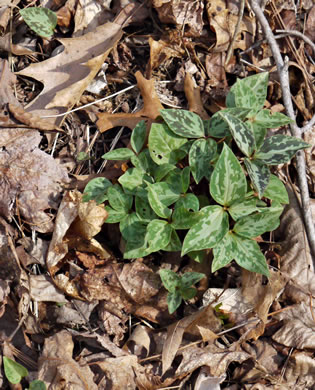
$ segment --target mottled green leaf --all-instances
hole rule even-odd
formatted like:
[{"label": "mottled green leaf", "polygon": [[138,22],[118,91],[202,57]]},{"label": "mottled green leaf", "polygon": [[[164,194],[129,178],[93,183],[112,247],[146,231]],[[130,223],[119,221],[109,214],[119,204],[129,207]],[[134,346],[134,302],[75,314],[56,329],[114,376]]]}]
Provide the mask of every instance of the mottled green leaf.
[{"label": "mottled green leaf", "polygon": [[174,211],[172,217],[172,227],[175,229],[180,229],[178,230],[185,229],[189,229],[200,220],[201,217],[199,212],[192,212],[188,211],[185,207],[176,207]]},{"label": "mottled green leaf", "polygon": [[187,253],[188,256],[195,261],[202,264],[205,259],[206,255],[206,251],[204,250],[201,250],[197,251],[192,251]]},{"label": "mottled green leaf", "polygon": [[169,243],[164,249],[164,251],[171,252],[177,252],[181,250],[182,246],[182,244],[178,236],[178,235],[174,229],[172,229],[171,238]]},{"label": "mottled green leaf", "polygon": [[205,137],[204,128],[202,119],[196,114],[192,112],[186,110],[172,109],[161,109],[160,112],[162,117],[169,127],[172,132],[182,137],[192,138],[196,138]]},{"label": "mottled green leaf", "polygon": [[9,382],[13,384],[19,384],[22,379],[22,378],[27,376],[28,375],[28,371],[25,367],[11,359],[5,356],[3,356],[4,373]]},{"label": "mottled green leaf", "polygon": [[263,194],[263,197],[265,197],[275,201],[278,201],[283,204],[287,204],[289,203],[289,199],[287,191],[284,184],[283,183],[277,176],[271,174],[268,186]]},{"label": "mottled green leaf", "polygon": [[271,128],[275,128],[283,126],[294,122],[287,116],[281,113],[277,112],[272,113],[271,111],[267,109],[262,109],[264,110],[261,110],[252,118],[251,119],[253,122],[263,126],[268,129]]},{"label": "mottled green leaf", "polygon": [[257,202],[257,198],[252,198],[248,199],[244,199],[244,200],[240,202],[236,202],[229,207],[228,211],[231,216],[233,219],[235,221],[256,211],[257,211],[257,205],[256,207]]},{"label": "mottled green leaf", "polygon": [[123,220],[126,216],[126,212],[123,210],[118,211],[109,206],[106,206],[105,209],[108,212],[108,216],[105,222],[108,223],[117,223]]},{"label": "mottled green leaf", "polygon": [[175,164],[186,156],[186,152],[180,149],[187,141],[187,139],[178,136],[171,132],[166,124],[153,123],[151,127],[148,143],[150,154],[154,162],[159,165],[167,163],[170,164]]},{"label": "mottled green leaf", "polygon": [[219,115],[228,125],[230,131],[236,143],[241,151],[248,157],[252,154],[255,149],[255,140],[254,135],[251,129],[241,120],[235,117],[228,112],[219,111]]},{"label": "mottled green leaf", "polygon": [[27,25],[37,34],[42,37],[47,38],[53,35],[55,28],[57,24],[57,17],[56,13],[47,8],[29,7],[20,10],[20,13],[24,20]]},{"label": "mottled green leaf", "polygon": [[194,285],[198,282],[205,277],[205,274],[196,272],[185,272],[181,277],[180,289],[182,290],[182,288],[187,288]]},{"label": "mottled green leaf", "polygon": [[169,243],[171,238],[172,228],[167,221],[156,219],[150,222],[147,227],[146,239],[145,239],[148,243],[149,249],[155,252],[165,248]]},{"label": "mottled green leaf", "polygon": [[208,130],[206,134],[213,137],[218,138],[222,138],[231,135],[228,124],[222,117],[219,113],[227,113],[243,121],[251,110],[247,108],[241,108],[235,107],[233,108],[228,108],[217,112],[211,117]]},{"label": "mottled green leaf", "polygon": [[44,382],[40,380],[36,380],[32,381],[29,385],[29,390],[47,390],[46,386]]},{"label": "mottled green leaf", "polygon": [[181,170],[177,168],[174,170],[170,171],[164,179],[163,181],[169,185],[175,193],[181,194],[182,192],[182,185],[183,187],[182,178],[182,170]]},{"label": "mottled green leaf", "polygon": [[210,180],[210,192],[215,201],[220,204],[225,206],[229,206],[236,200],[242,200],[245,196],[247,187],[246,178],[241,166],[236,157],[228,146],[225,143]]},{"label": "mottled green leaf", "polygon": [[82,199],[84,203],[90,200],[95,200],[97,204],[103,203],[104,201],[108,199],[107,196],[107,192],[108,188],[112,186],[112,184],[108,179],[101,177],[93,179],[86,185],[83,195]]},{"label": "mottled green leaf", "polygon": [[173,271],[171,270],[165,269],[161,269],[159,272],[162,282],[166,290],[170,291],[168,292],[172,292],[176,291],[176,289],[180,287],[181,280],[180,276]]},{"label": "mottled green leaf", "polygon": [[234,258],[235,247],[235,243],[232,237],[233,233],[229,231],[223,238],[213,249],[213,254],[214,258],[213,258],[211,270],[214,272],[222,268],[231,262]]},{"label": "mottled green leaf", "polygon": [[168,308],[170,314],[173,314],[176,310],[181,304],[182,300],[182,298],[179,292],[177,291],[173,292],[169,292],[167,296],[167,300]]},{"label": "mottled green leaf", "polygon": [[257,237],[266,232],[272,231],[276,229],[280,224],[280,220],[279,218],[283,210],[282,206],[279,210],[275,210],[271,208],[267,208],[262,212],[257,212],[253,214],[244,217],[238,220],[234,226],[233,231],[239,235],[244,237],[251,238]]},{"label": "mottled green leaf", "polygon": [[233,234],[232,237],[234,241],[235,245],[234,252],[234,258],[238,265],[250,271],[262,274],[268,277],[269,276],[269,272],[265,257],[261,252],[260,248],[256,241]]},{"label": "mottled green leaf", "polygon": [[213,247],[221,240],[228,230],[228,215],[221,206],[208,206],[199,211],[202,213],[199,222],[194,225],[188,232],[184,240],[182,250],[182,256],[187,253],[191,251],[196,250],[209,249]]},{"label": "mottled green leaf", "polygon": [[153,209],[156,214],[162,218],[168,218],[171,216],[172,210],[168,209],[167,207],[177,201],[180,195],[180,194],[174,192],[171,186],[163,181],[158,183],[148,185],[148,200],[152,209]]},{"label": "mottled green leaf", "polygon": [[141,150],[144,144],[146,136],[146,125],[145,121],[140,121],[133,130],[131,135],[131,139],[130,140],[132,149],[138,154]]},{"label": "mottled green leaf", "polygon": [[115,149],[103,155],[102,158],[106,160],[128,160],[132,157],[134,156],[134,152],[131,150],[127,148],[117,148],[119,149]]},{"label": "mottled green leaf", "polygon": [[132,194],[136,192],[139,187],[143,185],[143,183],[145,176],[145,172],[142,170],[138,168],[129,168],[118,180],[119,182],[127,192],[132,193]]},{"label": "mottled green leaf", "polygon": [[127,214],[125,218],[121,221],[119,226],[120,228],[121,233],[124,239],[127,241],[133,242],[137,242],[142,241],[142,236],[145,237],[146,229],[146,223],[145,223],[139,218],[137,214],[133,212],[134,213],[128,214]]},{"label": "mottled green leaf", "polygon": [[261,198],[269,182],[270,175],[270,171],[268,166],[257,160],[251,160],[246,158],[245,160],[244,160],[247,171],[249,175],[254,188],[257,192],[260,199]]},{"label": "mottled green leaf", "polygon": [[35,380],[31,382],[29,386],[29,390],[45,390],[47,389],[45,383],[43,381],[39,380]]},{"label": "mottled green leaf", "polygon": [[253,112],[257,112],[263,108],[265,100],[266,100],[268,83],[268,72],[264,72],[262,73],[247,77],[243,79],[238,79],[236,83],[232,86],[226,100],[227,107],[233,107],[248,108],[252,110]]},{"label": "mottled green leaf", "polygon": [[181,196],[175,204],[175,209],[181,207],[183,207],[187,209],[188,210],[195,211],[195,212],[199,210],[199,201],[198,197],[191,193],[187,193],[187,194]]},{"label": "mottled green leaf", "polygon": [[186,167],[182,169],[181,174],[181,193],[185,194],[187,191],[189,187],[190,183],[190,174],[191,170],[190,167],[186,166]]},{"label": "mottled green leaf", "polygon": [[162,180],[167,174],[176,168],[176,166],[172,164],[166,164],[168,163],[160,165],[159,165],[155,172],[155,181],[158,182]]},{"label": "mottled green leaf", "polygon": [[246,126],[250,128],[252,131],[254,135],[256,147],[256,150],[260,148],[260,147],[263,143],[266,135],[267,133],[267,129],[263,126],[259,124],[248,120],[248,121],[245,122]]},{"label": "mottled green leaf", "polygon": [[189,163],[191,170],[193,176],[197,184],[200,182],[203,177],[205,177],[209,180],[210,176],[209,173],[211,172],[210,168],[210,164],[212,160],[216,157],[217,151],[217,143],[213,139],[210,138],[206,139],[199,139],[194,142],[189,152]]},{"label": "mottled green leaf", "polygon": [[133,198],[131,195],[127,195],[123,190],[120,185],[116,184],[116,185],[109,187],[107,192],[108,194],[108,199],[110,206],[114,209],[118,211],[123,211],[126,213],[129,211],[132,206]]},{"label": "mottled green leaf", "polygon": [[286,163],[290,161],[290,160],[298,150],[304,149],[310,147],[311,145],[298,138],[282,135],[275,135],[266,139],[259,150],[255,155],[255,158],[260,160],[265,163],[271,165],[276,165]]},{"label": "mottled green leaf", "polygon": [[182,299],[187,300],[192,299],[197,293],[197,292],[196,288],[190,287],[188,287],[180,290],[180,294],[182,298]]},{"label": "mottled green leaf", "polygon": [[141,219],[148,222],[156,218],[157,216],[152,209],[148,201],[148,200],[142,198],[138,196],[136,196],[135,199],[135,204],[136,212],[140,218]]},{"label": "mottled green leaf", "polygon": [[137,168],[153,176],[158,166],[152,159],[150,155],[150,153],[148,149],[144,149],[138,156],[134,155],[131,159],[131,163]]},{"label": "mottled green leaf", "polygon": [[128,259],[139,258],[144,257],[150,254],[151,252],[147,246],[144,240],[145,239],[140,237],[138,241],[127,241],[124,253],[124,259]]}]

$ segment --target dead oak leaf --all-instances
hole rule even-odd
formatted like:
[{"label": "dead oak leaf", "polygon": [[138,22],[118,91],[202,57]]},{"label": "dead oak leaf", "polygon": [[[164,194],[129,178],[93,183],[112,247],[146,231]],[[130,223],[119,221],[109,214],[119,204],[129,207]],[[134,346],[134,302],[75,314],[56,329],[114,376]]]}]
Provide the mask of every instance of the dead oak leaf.
[{"label": "dead oak leaf", "polygon": [[[35,112],[38,115],[59,114],[72,107],[80,98],[84,91],[97,74],[113,46],[117,44],[122,35],[122,24],[126,21],[118,16],[115,23],[107,23],[98,27],[93,31],[79,37],[74,38],[58,39],[63,44],[64,49],[61,53],[42,62],[33,64],[16,74],[31,77],[41,82],[44,87],[42,91],[27,107],[27,111]],[[60,123],[56,118],[51,118],[50,121]]]},{"label": "dead oak leaf", "polygon": [[57,209],[59,204],[60,194],[65,184],[69,182],[67,171],[60,165],[49,155],[42,151],[37,146],[42,138],[37,131],[25,129],[3,129],[1,133],[0,154],[0,168],[2,174],[0,178],[0,192],[2,195],[0,201],[0,215],[10,220],[14,214],[18,212],[24,221],[31,225],[33,229],[44,233],[53,231],[53,223],[52,219],[45,211],[49,209]]}]

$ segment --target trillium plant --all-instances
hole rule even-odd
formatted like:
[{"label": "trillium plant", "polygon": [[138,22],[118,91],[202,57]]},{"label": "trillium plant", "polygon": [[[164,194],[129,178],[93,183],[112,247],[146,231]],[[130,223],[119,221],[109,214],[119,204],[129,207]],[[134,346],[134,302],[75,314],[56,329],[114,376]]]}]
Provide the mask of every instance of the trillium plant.
[{"label": "trillium plant", "polygon": [[[292,122],[286,115],[263,108],[267,95],[268,73],[262,73],[236,81],[226,98],[227,108],[217,112],[208,120],[203,120],[196,114],[185,110],[173,109],[162,109],[156,123],[152,124],[146,145],[146,126],[144,121],[138,123],[131,134],[131,148],[116,149],[105,154],[103,158],[107,160],[124,160],[130,162],[130,168],[113,184],[105,178],[96,178],[89,182],[84,191],[84,202],[93,199],[99,203],[105,202],[108,213],[107,223],[118,223],[125,243],[124,258],[128,259],[146,256],[156,251],[181,251],[181,256],[188,255],[200,262],[206,250],[213,249],[212,273],[234,261],[240,266],[250,271],[269,276],[267,262],[255,238],[278,227],[284,204],[288,203],[288,195],[282,182],[270,172],[270,166],[287,163],[297,151],[311,146],[300,139],[284,135],[275,135],[266,138],[268,129],[281,127]],[[175,278],[178,291],[182,291],[179,280]],[[171,292],[170,286],[161,277],[165,287]],[[176,305],[180,305],[182,299],[177,296]],[[188,278],[193,284],[200,280]],[[185,290],[181,297],[186,299]]]}]

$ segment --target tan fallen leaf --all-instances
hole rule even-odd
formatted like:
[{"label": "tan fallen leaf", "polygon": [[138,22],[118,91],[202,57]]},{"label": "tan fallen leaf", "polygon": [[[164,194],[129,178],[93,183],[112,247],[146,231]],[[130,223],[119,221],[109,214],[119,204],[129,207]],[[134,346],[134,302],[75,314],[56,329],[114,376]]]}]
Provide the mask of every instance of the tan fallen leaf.
[{"label": "tan fallen leaf", "polygon": [[[42,62],[33,64],[16,74],[31,77],[43,83],[44,87],[42,91],[26,108],[28,112],[32,112],[39,116],[59,114],[66,111],[78,102],[83,92],[97,74],[114,45],[116,45],[122,35],[122,27],[128,18],[128,12],[133,11],[133,5],[129,4],[125,13],[116,18],[116,22],[108,23],[98,27],[93,31],[79,37],[59,39],[65,48],[61,53]],[[56,123],[60,123],[60,118],[46,118],[51,122]]]},{"label": "tan fallen leaf", "polygon": [[38,379],[43,380],[47,388],[54,390],[62,388],[70,388],[73,390],[97,390],[97,386],[93,380],[94,375],[88,365],[80,366],[72,357],[74,345],[71,334],[67,331],[63,330],[50,337],[46,338],[45,341],[43,351],[38,363],[39,367],[38,372]]}]

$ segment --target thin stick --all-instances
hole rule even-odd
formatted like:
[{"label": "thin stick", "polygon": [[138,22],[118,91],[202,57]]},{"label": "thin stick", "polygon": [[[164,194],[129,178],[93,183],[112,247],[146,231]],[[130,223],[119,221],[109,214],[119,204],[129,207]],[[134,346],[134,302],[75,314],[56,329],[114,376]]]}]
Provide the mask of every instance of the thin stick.
[{"label": "thin stick", "polygon": [[[315,45],[312,41],[312,40],[302,33],[296,30],[276,30],[276,34],[277,33],[285,34],[282,36],[291,35],[296,36],[300,38],[311,47],[315,54]],[[281,38],[279,36],[275,36],[276,40],[277,39]]]},{"label": "thin stick", "polygon": [[[290,127],[292,135],[301,138],[301,129],[296,125],[293,105],[291,97],[289,79],[287,65],[283,60],[275,38],[267,20],[258,3],[257,0],[251,0],[251,7],[262,27],[276,63],[280,80],[281,90],[282,88],[283,101],[288,115],[294,122]],[[307,180],[305,172],[306,172],[306,167],[304,154],[303,150],[296,153],[297,170],[299,186],[301,194],[302,206],[302,211],[310,249],[313,256],[313,265],[315,269],[315,230],[312,218],[309,195]]]},{"label": "thin stick", "polygon": [[237,23],[235,28],[233,37],[229,45],[227,53],[225,62],[225,66],[227,66],[229,62],[233,51],[233,47],[237,38],[238,33],[239,35],[241,24],[243,17],[245,5],[245,0],[241,0],[238,17]]}]

